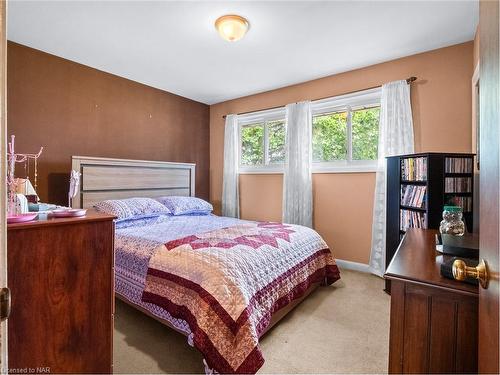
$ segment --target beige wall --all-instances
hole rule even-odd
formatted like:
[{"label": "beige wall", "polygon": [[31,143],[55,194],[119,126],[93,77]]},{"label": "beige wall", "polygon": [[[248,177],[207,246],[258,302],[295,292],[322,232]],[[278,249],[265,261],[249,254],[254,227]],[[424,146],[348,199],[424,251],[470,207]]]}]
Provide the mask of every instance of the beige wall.
[{"label": "beige wall", "polygon": [[[223,141],[224,126],[223,115],[258,110],[304,100],[310,100],[337,95],[380,85],[386,82],[417,76],[419,80],[412,85],[412,102],[416,147],[416,151],[444,151],[471,152],[471,81],[473,65],[473,42],[461,44],[412,56],[271,91],[217,104],[210,107],[210,198],[216,209],[220,207],[222,184]],[[337,258],[368,264],[369,259],[375,174],[371,173],[340,173],[336,174],[313,174],[314,203],[314,226],[328,243]],[[240,175],[241,214],[244,219],[281,220],[282,175]]]}]

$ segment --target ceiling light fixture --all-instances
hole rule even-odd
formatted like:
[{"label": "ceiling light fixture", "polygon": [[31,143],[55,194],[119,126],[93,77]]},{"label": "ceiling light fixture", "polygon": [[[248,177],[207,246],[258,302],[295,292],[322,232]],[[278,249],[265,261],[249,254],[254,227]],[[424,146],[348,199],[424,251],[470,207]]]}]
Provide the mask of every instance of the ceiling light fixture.
[{"label": "ceiling light fixture", "polygon": [[233,42],[240,40],[246,33],[249,27],[249,22],[243,17],[236,15],[225,15],[218,18],[215,22],[215,26],[221,37],[228,41]]}]

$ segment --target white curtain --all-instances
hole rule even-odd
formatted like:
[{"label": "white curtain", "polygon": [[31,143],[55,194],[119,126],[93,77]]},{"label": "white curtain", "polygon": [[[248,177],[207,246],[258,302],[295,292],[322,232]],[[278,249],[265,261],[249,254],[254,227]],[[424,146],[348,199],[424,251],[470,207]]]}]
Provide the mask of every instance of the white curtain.
[{"label": "white curtain", "polygon": [[239,198],[238,175],[238,115],[227,115],[225,123],[224,142],[223,178],[222,201],[222,215],[225,216],[239,218]]},{"label": "white curtain", "polygon": [[286,127],[285,160],[283,191],[283,222],[293,224],[297,224],[312,227],[312,213],[313,209],[312,196],[312,178],[311,174],[312,156],[312,121],[310,101],[297,103],[286,105]]},{"label": "white curtain", "polygon": [[414,140],[412,116],[410,96],[410,87],[405,80],[387,83],[382,86],[382,91],[379,132],[378,155],[378,167],[376,175],[376,182],[373,215],[372,238],[370,262],[370,268],[373,273],[380,276],[385,272],[386,220],[386,157],[396,155],[414,153]]}]

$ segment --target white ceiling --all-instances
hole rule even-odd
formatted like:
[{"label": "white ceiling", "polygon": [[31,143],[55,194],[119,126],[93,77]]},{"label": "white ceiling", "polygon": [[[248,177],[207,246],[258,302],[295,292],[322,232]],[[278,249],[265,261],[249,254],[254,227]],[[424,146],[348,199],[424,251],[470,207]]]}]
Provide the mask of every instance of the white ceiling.
[{"label": "white ceiling", "polygon": [[[8,39],[38,49],[114,74],[202,102],[209,104],[285,86],[473,39],[478,19],[478,1],[367,1],[363,2],[345,1],[279,1],[215,2],[209,1],[187,2],[146,1],[20,1],[10,0],[8,8]],[[213,26],[216,17],[228,13],[236,13],[247,17],[251,26],[245,38],[235,43],[229,43],[219,37]]]}]

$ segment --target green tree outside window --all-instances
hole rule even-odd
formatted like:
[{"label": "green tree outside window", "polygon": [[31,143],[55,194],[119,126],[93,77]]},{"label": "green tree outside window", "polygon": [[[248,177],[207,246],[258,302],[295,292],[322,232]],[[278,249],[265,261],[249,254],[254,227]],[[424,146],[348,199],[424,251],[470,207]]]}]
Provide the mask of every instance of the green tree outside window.
[{"label": "green tree outside window", "polygon": [[[242,126],[241,129],[241,166],[260,166],[283,163],[285,158],[285,141],[286,133],[284,120],[275,120]],[[330,162],[348,160],[348,129],[348,110],[314,116],[312,120],[312,149],[314,162]],[[355,109],[350,112],[351,118],[351,150],[352,160],[377,160],[378,154],[378,140],[380,107]],[[264,148],[267,141],[267,150]]]}]

